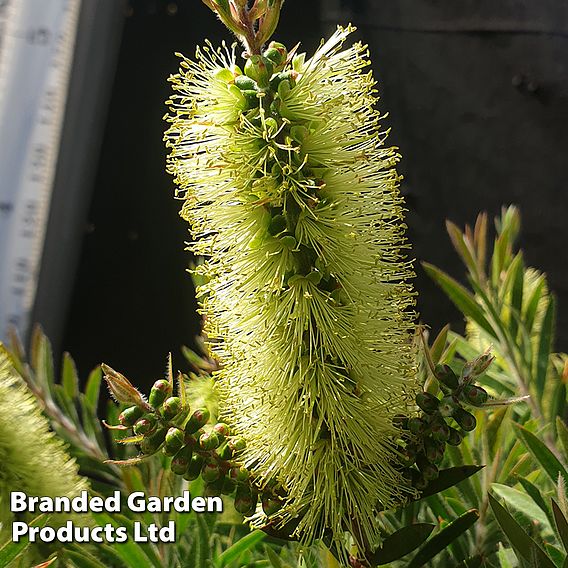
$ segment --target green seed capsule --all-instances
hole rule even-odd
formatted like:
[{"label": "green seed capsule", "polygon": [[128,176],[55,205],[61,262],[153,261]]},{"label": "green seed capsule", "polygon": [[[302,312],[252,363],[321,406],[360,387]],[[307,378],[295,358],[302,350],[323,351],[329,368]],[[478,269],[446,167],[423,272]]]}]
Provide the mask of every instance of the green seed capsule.
[{"label": "green seed capsule", "polygon": [[426,425],[424,421],[420,418],[416,417],[412,417],[414,418],[409,419],[408,426],[410,431],[415,434],[419,434],[425,431]]},{"label": "green seed capsule", "polygon": [[271,42],[268,47],[268,49],[262,54],[272,62],[275,70],[283,68],[287,60],[288,52],[286,48],[283,44],[276,42]]},{"label": "green seed capsule", "polygon": [[444,420],[435,420],[431,425],[431,435],[434,440],[440,442],[445,442],[449,439],[450,431],[448,426]]},{"label": "green seed capsule", "polygon": [[165,399],[171,395],[172,391],[172,387],[167,380],[162,379],[155,382],[151,390],[149,397],[149,403],[153,408],[157,408],[161,406]]},{"label": "green seed capsule", "polygon": [[175,427],[171,427],[168,431],[166,435],[164,448],[163,450],[166,455],[171,456],[175,455],[182,447],[184,444],[184,440],[185,436],[183,431]]},{"label": "green seed capsule", "polygon": [[247,76],[255,81],[262,88],[269,86],[269,81],[273,74],[274,65],[270,60],[265,57],[257,55],[252,55],[247,61],[245,65],[244,71]]},{"label": "green seed capsule", "polygon": [[189,480],[187,481],[192,481],[198,478],[201,472],[204,462],[205,461],[203,457],[197,454],[194,454],[191,459],[189,465],[185,474],[184,475],[184,479]]},{"label": "green seed capsule", "polygon": [[236,437],[229,440],[228,443],[229,446],[234,453],[238,453],[246,448],[246,443],[244,439],[239,437]]},{"label": "green seed capsule", "polygon": [[252,493],[249,487],[243,486],[237,489],[235,500],[235,509],[240,513],[247,516],[253,514],[256,509],[257,499],[257,495]]},{"label": "green seed capsule", "polygon": [[121,425],[128,427],[132,427],[137,421],[144,413],[143,409],[137,406],[133,406],[125,409],[120,413],[118,419]]},{"label": "green seed capsule", "polygon": [[207,423],[210,417],[209,410],[204,407],[194,411],[192,415],[186,424],[185,429],[186,434],[190,435],[195,433],[203,426]]},{"label": "green seed capsule", "polygon": [[472,414],[468,412],[463,409],[459,408],[454,412],[453,417],[454,419],[462,429],[468,432],[474,430],[476,426],[476,419]]},{"label": "green seed capsule", "polygon": [[232,494],[235,490],[237,486],[237,483],[233,480],[228,477],[224,477],[223,480],[222,494],[228,495]]},{"label": "green seed capsule", "polygon": [[469,385],[464,387],[463,394],[462,392],[464,401],[474,406],[481,406],[486,403],[488,399],[488,395],[486,391],[482,388],[477,386]]},{"label": "green seed capsule", "polygon": [[447,441],[448,444],[454,446],[458,446],[462,443],[463,438],[459,431],[455,429],[450,427],[450,435]]},{"label": "green seed capsule", "polygon": [[212,459],[207,459],[203,465],[201,471],[201,475],[204,481],[209,483],[215,481],[219,478],[221,474],[221,470],[219,464],[216,460]]},{"label": "green seed capsule", "polygon": [[246,75],[237,76],[234,80],[234,84],[240,89],[244,91],[257,91],[258,87],[257,83],[252,79]]},{"label": "green seed capsule", "polygon": [[431,394],[427,392],[421,392],[416,395],[416,403],[425,413],[430,414],[436,411],[438,407],[440,402],[438,398]]},{"label": "green seed capsule", "polygon": [[276,513],[281,509],[283,504],[280,499],[269,493],[262,494],[261,502],[264,513],[268,516],[274,515]]},{"label": "green seed capsule", "polygon": [[457,388],[459,383],[458,378],[451,368],[447,365],[436,365],[435,370],[435,375],[438,381],[447,387],[451,389]]},{"label": "green seed capsule", "polygon": [[156,452],[164,442],[167,432],[168,428],[160,428],[159,430],[144,437],[140,443],[140,447],[143,454],[150,455]]},{"label": "green seed capsule", "polygon": [[233,452],[227,443],[223,443],[217,450],[217,454],[221,460],[228,460],[232,459],[233,455]]},{"label": "green seed capsule", "polygon": [[206,451],[215,449],[219,447],[220,441],[218,435],[213,431],[206,433],[202,434],[199,438],[199,445],[201,449]]},{"label": "green seed capsule", "polygon": [[187,473],[192,457],[192,449],[188,446],[184,446],[178,451],[172,459],[170,467],[173,473],[180,475],[184,475]]},{"label": "green seed capsule", "polygon": [[182,408],[182,403],[180,398],[176,396],[165,399],[163,403],[161,411],[162,416],[166,420],[172,420],[181,412]]},{"label": "green seed capsule", "polygon": [[250,110],[259,107],[259,99],[257,95],[257,91],[251,90],[247,90],[242,92],[242,97],[243,95],[244,101],[243,110]]},{"label": "green seed capsule", "polygon": [[296,73],[292,71],[287,71],[285,72],[280,72],[273,76],[270,82],[270,86],[271,90],[275,92],[279,92],[279,87],[282,82],[285,81],[288,83],[286,91],[289,92],[291,87],[294,86],[295,82]]},{"label": "green seed capsule", "polygon": [[219,437],[222,440],[230,435],[231,431],[229,426],[226,424],[222,422],[218,423],[213,426],[213,430]]},{"label": "green seed capsule", "polygon": [[204,497],[216,497],[221,496],[223,490],[224,482],[224,478],[220,478],[215,481],[206,484],[204,488]]},{"label": "green seed capsule", "polygon": [[248,480],[250,474],[248,470],[244,467],[232,467],[229,472],[229,477],[238,483],[242,483]]}]

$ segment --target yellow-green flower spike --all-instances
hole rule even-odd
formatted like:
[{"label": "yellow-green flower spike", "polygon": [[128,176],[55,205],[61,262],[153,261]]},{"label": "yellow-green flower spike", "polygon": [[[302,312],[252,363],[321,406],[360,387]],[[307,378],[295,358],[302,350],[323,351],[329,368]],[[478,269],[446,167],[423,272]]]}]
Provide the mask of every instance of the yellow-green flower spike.
[{"label": "yellow-green flower spike", "polygon": [[[373,547],[380,542],[375,510],[397,505],[415,491],[397,466],[395,414],[406,414],[417,390],[412,336],[414,331],[414,293],[408,281],[413,269],[405,259],[404,205],[398,191],[397,150],[383,146],[387,132],[381,129],[375,87],[364,44],[342,47],[352,28],[340,29],[310,59],[297,55],[267,81],[268,66],[252,70],[242,79],[233,48],[214,49],[210,44],[197,51],[195,62],[183,57],[180,72],[171,78],[175,93],[169,102],[167,144],[171,150],[168,167],[179,187],[178,196],[184,200],[182,215],[190,222],[193,239],[190,249],[206,261],[194,270],[206,283],[197,288],[211,349],[223,364],[218,379],[221,416],[247,444],[240,457],[262,487],[277,481],[289,495],[278,514],[283,524],[301,514],[295,535],[307,544],[330,529],[337,544],[349,530],[360,547]],[[251,522],[260,527],[267,519],[259,507]],[[247,495],[241,511],[252,514],[252,500]]]}]

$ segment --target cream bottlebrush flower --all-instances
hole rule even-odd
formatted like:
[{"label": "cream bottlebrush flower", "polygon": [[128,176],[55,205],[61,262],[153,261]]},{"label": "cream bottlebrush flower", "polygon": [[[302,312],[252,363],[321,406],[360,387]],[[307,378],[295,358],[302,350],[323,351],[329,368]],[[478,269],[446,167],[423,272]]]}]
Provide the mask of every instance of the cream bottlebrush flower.
[{"label": "cream bottlebrush flower", "polygon": [[42,415],[35,398],[13,368],[4,347],[0,345],[0,523],[9,519],[9,495],[11,491],[22,491],[32,496],[76,496],[83,490],[88,489],[86,481],[78,475],[78,466],[65,450],[65,446],[50,429],[47,419]]},{"label": "cream bottlebrush flower", "polygon": [[[343,43],[353,28],[340,29],[308,61],[301,55],[273,70],[265,59],[252,58],[245,68],[247,78],[237,66],[234,49],[198,48],[195,62],[183,58],[180,73],[171,78],[176,95],[171,97],[167,143],[171,150],[169,166],[185,202],[181,213],[190,223],[194,239],[190,250],[207,260],[196,270],[207,280],[198,289],[211,348],[224,365],[217,377],[223,415],[248,440],[245,461],[263,485],[278,481],[285,489],[289,498],[278,519],[283,523],[298,515],[301,519],[294,534],[307,543],[331,530],[337,543],[347,530],[365,550],[380,542],[375,511],[400,504],[412,491],[399,472],[392,416],[405,411],[416,389],[414,353],[411,340],[414,329],[412,267],[404,258],[403,203],[398,191],[399,177],[394,168],[399,158],[396,149],[383,147],[386,134],[379,125],[375,83],[368,69],[367,50],[360,42],[344,50]],[[256,522],[267,522],[259,511]]]}]

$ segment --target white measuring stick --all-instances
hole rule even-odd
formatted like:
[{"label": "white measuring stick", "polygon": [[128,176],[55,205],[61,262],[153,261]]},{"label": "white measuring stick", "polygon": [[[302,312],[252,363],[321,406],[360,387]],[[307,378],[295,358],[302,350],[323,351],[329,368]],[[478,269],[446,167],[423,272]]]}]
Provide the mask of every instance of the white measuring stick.
[{"label": "white measuring stick", "polygon": [[0,340],[5,340],[8,326],[14,326],[22,337],[26,336],[35,297],[48,217],[76,35],[81,0],[0,0]]}]

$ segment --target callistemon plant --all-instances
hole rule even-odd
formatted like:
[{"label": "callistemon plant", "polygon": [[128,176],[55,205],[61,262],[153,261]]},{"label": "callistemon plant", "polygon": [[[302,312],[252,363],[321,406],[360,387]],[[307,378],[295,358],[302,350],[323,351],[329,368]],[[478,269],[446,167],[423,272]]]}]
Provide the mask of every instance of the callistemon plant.
[{"label": "callistemon plant", "polygon": [[337,545],[349,532],[358,550],[374,549],[380,542],[377,511],[403,503],[415,491],[400,471],[395,414],[407,414],[417,389],[412,337],[414,330],[412,267],[405,259],[403,208],[395,166],[399,158],[395,148],[387,148],[366,48],[360,42],[345,48],[344,43],[354,28],[340,28],[308,58],[275,42],[261,49],[276,25],[281,2],[257,1],[250,10],[243,1],[205,0],[246,45],[242,61],[235,47],[199,47],[193,60],[182,57],[180,73],[171,78],[175,93],[169,102],[169,166],[184,201],[182,213],[191,225],[193,254],[205,258],[196,271],[206,282],[198,288],[210,348],[223,365],[216,377],[222,418],[247,441],[242,461],[252,473],[258,488],[270,487],[275,495],[282,495],[282,508],[268,516],[260,507],[250,518],[253,525],[287,526],[305,544],[326,536]]}]

